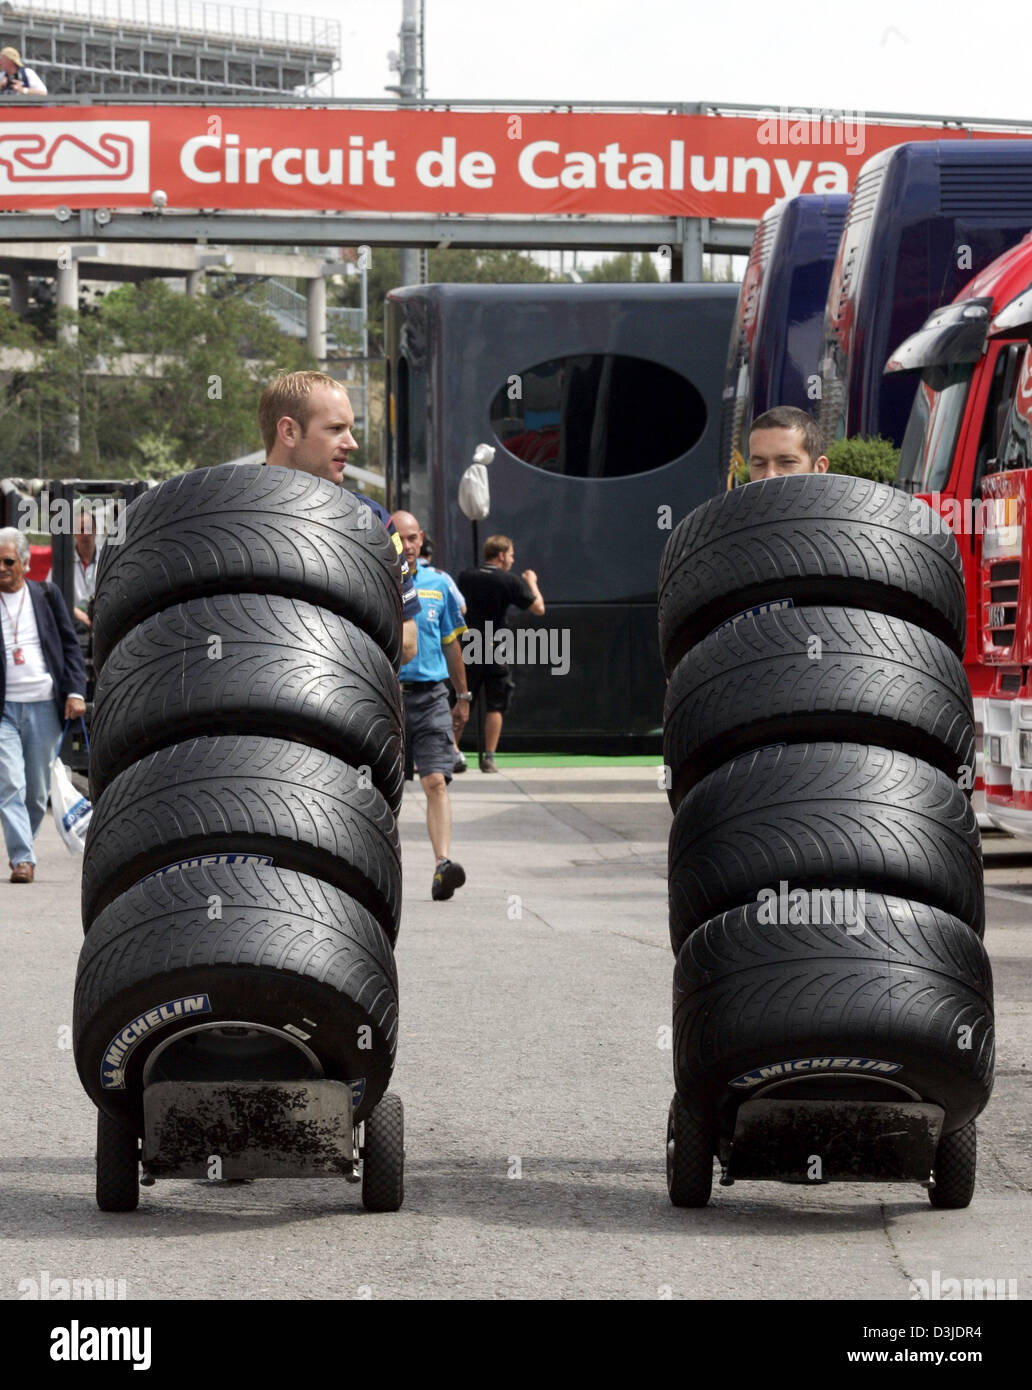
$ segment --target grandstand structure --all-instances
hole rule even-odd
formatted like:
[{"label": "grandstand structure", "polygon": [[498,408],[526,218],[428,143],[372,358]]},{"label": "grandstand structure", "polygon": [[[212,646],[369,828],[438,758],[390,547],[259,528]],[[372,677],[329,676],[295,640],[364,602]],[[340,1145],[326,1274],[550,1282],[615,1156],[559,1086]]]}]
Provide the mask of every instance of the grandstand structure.
[{"label": "grandstand structure", "polygon": [[333,20],[197,0],[0,0],[0,44],[18,48],[25,62],[39,72],[51,95],[73,96],[87,93],[118,98],[126,95],[207,99],[255,94],[307,94],[318,83],[330,78],[340,65],[340,24]]}]

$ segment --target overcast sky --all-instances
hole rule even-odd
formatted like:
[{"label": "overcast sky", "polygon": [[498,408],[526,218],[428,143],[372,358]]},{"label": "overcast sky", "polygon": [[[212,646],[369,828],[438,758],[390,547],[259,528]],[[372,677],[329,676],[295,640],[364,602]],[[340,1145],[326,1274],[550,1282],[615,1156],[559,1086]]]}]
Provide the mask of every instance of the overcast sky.
[{"label": "overcast sky", "polygon": [[[1032,31],[1032,9],[1013,0],[980,6],[969,0],[865,0],[864,4],[759,0],[701,4],[696,0],[426,0],[428,97],[600,101],[711,101],[1032,119],[1027,41]],[[264,0],[264,9],[324,15],[341,23],[343,62],[334,87],[339,96],[383,97],[385,85],[398,79],[388,71],[386,52],[397,48],[402,0]]]}]

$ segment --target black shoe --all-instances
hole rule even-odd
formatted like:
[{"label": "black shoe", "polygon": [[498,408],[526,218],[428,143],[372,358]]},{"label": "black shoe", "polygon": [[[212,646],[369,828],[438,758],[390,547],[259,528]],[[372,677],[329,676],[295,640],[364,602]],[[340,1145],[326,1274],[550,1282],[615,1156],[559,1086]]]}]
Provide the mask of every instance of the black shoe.
[{"label": "black shoe", "polygon": [[493,754],[488,753],[483,756],[480,766],[481,773],[496,773],[498,770],[494,760]]},{"label": "black shoe", "polygon": [[453,895],[456,888],[461,887],[465,882],[465,874],[463,869],[460,865],[445,858],[438,863],[432,881],[432,899],[438,901],[450,899]]},{"label": "black shoe", "polygon": [[459,774],[464,773],[467,769],[467,761],[464,754],[460,751],[456,751],[453,767],[453,774]]}]

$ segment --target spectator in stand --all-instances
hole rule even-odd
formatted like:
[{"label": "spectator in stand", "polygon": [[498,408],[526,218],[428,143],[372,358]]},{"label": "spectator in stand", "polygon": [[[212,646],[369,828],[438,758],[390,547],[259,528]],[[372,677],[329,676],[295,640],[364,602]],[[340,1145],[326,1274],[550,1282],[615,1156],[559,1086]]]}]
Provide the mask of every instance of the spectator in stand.
[{"label": "spectator in stand", "polygon": [[0,530],[0,747],[0,820],[9,857],[12,883],[33,883],[35,862],[34,840],[46,814],[51,766],[60,746],[64,721],[85,715],[86,676],[82,655],[65,602],[56,587],[26,580],[31,554],[25,535],[13,527]]},{"label": "spectator in stand", "polygon": [[20,53],[16,48],[8,46],[0,50],[0,95],[47,95],[47,87],[36,72],[23,64]]},{"label": "spectator in stand", "polygon": [[504,535],[492,535],[483,545],[484,564],[478,568],[463,570],[457,582],[467,601],[467,624],[470,631],[480,631],[483,662],[468,665],[469,687],[475,701],[482,690],[485,702],[485,750],[480,771],[487,773],[497,772],[494,757],[501,734],[503,717],[510,705],[515,686],[509,666],[488,659],[488,637],[485,626],[490,622],[491,642],[498,631],[504,629],[507,610],[511,605],[541,617],[545,612],[545,604],[537,584],[537,576],[533,570],[525,570],[521,577],[511,574],[515,556],[513,541]]},{"label": "spectator in stand", "polygon": [[778,406],[765,412],[752,421],[749,438],[749,482],[775,477],[803,473],[822,473],[828,470],[829,464],[820,427],[810,414],[796,407]]},{"label": "spectator in stand", "polygon": [[[97,541],[94,516],[80,507],[76,510],[74,524],[74,543],[76,554],[74,570],[74,599],[73,618],[87,629],[91,627],[90,607],[95,593],[97,568],[101,548]],[[46,577],[46,582],[50,583],[54,579],[52,566]]]}]

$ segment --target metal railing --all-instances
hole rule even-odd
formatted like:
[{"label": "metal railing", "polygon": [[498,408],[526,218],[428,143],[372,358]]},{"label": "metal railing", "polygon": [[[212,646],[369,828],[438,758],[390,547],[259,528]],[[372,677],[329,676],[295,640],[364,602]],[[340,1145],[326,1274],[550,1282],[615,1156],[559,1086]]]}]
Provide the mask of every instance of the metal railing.
[{"label": "metal railing", "polygon": [[[272,313],[283,330],[297,337],[304,337],[307,332],[307,298],[280,280],[270,279],[252,287],[243,295],[247,301]],[[333,306],[326,309],[327,345],[334,348],[345,343],[354,346],[362,340],[363,317],[361,309]]]},{"label": "metal railing", "polygon": [[325,48],[340,52],[340,23],[320,17],[254,9],[208,0],[53,0],[53,4],[43,0],[30,6],[11,5],[14,14],[23,13],[34,20],[44,19],[107,22],[144,29],[160,29]]}]

